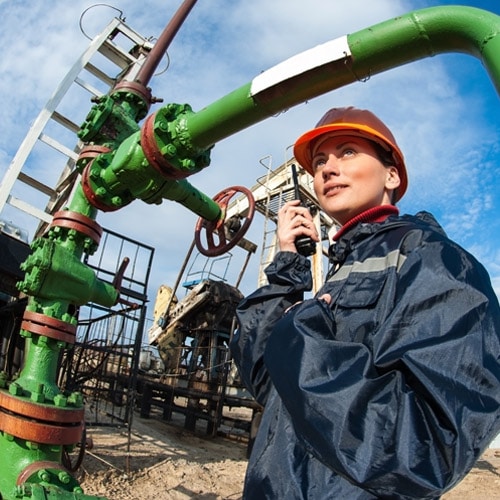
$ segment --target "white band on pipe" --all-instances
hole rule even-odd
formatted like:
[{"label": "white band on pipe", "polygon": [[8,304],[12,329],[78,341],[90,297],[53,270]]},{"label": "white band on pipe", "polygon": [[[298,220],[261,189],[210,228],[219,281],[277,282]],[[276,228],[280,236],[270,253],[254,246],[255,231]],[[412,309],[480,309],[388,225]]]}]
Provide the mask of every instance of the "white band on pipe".
[{"label": "white band on pipe", "polygon": [[347,40],[347,34],[342,37],[332,40],[296,55],[274,66],[260,74],[252,80],[250,92],[252,97],[259,93],[280,83],[313,69],[324,65],[328,63],[345,59],[351,56],[351,52]]}]

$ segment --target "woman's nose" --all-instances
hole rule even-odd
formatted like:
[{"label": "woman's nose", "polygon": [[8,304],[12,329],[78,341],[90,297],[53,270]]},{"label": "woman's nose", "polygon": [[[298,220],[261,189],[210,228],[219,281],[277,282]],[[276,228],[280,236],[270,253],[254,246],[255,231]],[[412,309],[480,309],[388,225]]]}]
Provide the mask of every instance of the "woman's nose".
[{"label": "woman's nose", "polygon": [[332,175],[339,175],[339,169],[338,158],[333,154],[329,154],[327,158],[326,162],[322,170],[323,176],[325,179]]}]

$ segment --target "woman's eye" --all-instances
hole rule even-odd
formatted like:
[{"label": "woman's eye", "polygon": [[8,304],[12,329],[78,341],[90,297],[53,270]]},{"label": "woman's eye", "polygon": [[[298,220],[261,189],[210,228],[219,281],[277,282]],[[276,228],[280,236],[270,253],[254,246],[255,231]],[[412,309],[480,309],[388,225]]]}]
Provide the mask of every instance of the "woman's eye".
[{"label": "woman's eye", "polygon": [[313,162],[313,169],[315,170],[319,168],[320,168],[326,164],[326,159],[324,158],[315,158]]},{"label": "woman's eye", "polygon": [[351,156],[355,154],[356,153],[354,149],[350,148],[347,148],[342,151],[342,156]]}]

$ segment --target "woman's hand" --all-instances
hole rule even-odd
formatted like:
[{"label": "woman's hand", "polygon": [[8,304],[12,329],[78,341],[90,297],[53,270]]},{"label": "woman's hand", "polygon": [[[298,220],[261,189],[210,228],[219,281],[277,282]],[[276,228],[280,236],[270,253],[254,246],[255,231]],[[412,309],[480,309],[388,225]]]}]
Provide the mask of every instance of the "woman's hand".
[{"label": "woman's hand", "polygon": [[[327,293],[324,294],[318,297],[316,297],[317,300],[322,301],[329,305],[331,304],[331,295]],[[296,306],[302,303],[303,303],[303,301],[299,301],[285,309],[284,314],[288,313],[288,312]]]},{"label": "woman's hand", "polygon": [[310,212],[306,207],[301,206],[299,200],[292,200],[283,205],[278,214],[277,235],[279,246],[281,251],[297,252],[295,245],[295,241],[298,237],[303,236],[310,237],[314,242],[319,242],[319,237]]}]

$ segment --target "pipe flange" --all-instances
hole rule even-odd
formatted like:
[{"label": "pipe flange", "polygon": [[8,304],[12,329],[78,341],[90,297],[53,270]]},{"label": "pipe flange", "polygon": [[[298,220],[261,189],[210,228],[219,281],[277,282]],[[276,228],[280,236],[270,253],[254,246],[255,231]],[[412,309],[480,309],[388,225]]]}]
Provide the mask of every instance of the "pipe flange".
[{"label": "pipe flange", "polygon": [[90,178],[90,172],[92,164],[91,161],[84,169],[81,176],[81,183],[84,194],[90,204],[99,210],[106,212],[115,211],[122,207],[108,204],[94,192]]},{"label": "pipe flange", "polygon": [[45,444],[58,445],[71,445],[80,442],[83,429],[83,421],[76,424],[60,425],[38,422],[31,419],[5,412],[0,406],[0,430],[15,437],[28,441]]},{"label": "pipe flange", "polygon": [[16,482],[16,486],[21,485],[29,481],[32,476],[42,470],[49,470],[52,472],[57,473],[70,474],[67,468],[56,462],[48,461],[37,461],[30,464],[24,468],[18,476]]},{"label": "pipe flange", "polygon": [[165,159],[159,148],[155,138],[154,127],[156,114],[152,114],[146,119],[141,131],[140,140],[143,151],[148,163],[164,177],[170,179],[178,180],[183,179],[189,176],[189,172],[184,172],[176,168]]},{"label": "pipe flange", "polygon": [[56,226],[68,229],[72,229],[92,239],[93,242],[98,246],[103,232],[102,227],[94,220],[80,213],[66,210],[55,212],[50,228]]},{"label": "pipe flange", "polygon": [[112,151],[111,149],[105,146],[90,144],[91,145],[86,145],[82,148],[76,161],[76,166],[80,174],[86,166],[93,161],[93,159],[102,154],[108,153]]},{"label": "pipe flange", "polygon": [[152,96],[151,89],[142,84],[143,83],[128,81],[121,81],[117,83],[113,89],[113,93],[118,92],[124,92],[131,93],[139,99],[139,102],[143,104],[139,110],[138,120],[144,118],[149,110],[151,103],[153,99]]},{"label": "pipe flange", "polygon": [[14,396],[4,391],[0,391],[0,408],[7,410],[13,414],[34,419],[63,424],[78,423],[82,422],[84,418],[84,408],[60,408],[39,403],[35,403],[25,399]]},{"label": "pipe flange", "polygon": [[30,311],[24,311],[21,328],[26,331],[51,338],[55,340],[64,342],[68,344],[74,344],[76,335],[76,326],[61,320],[43,314]]}]

